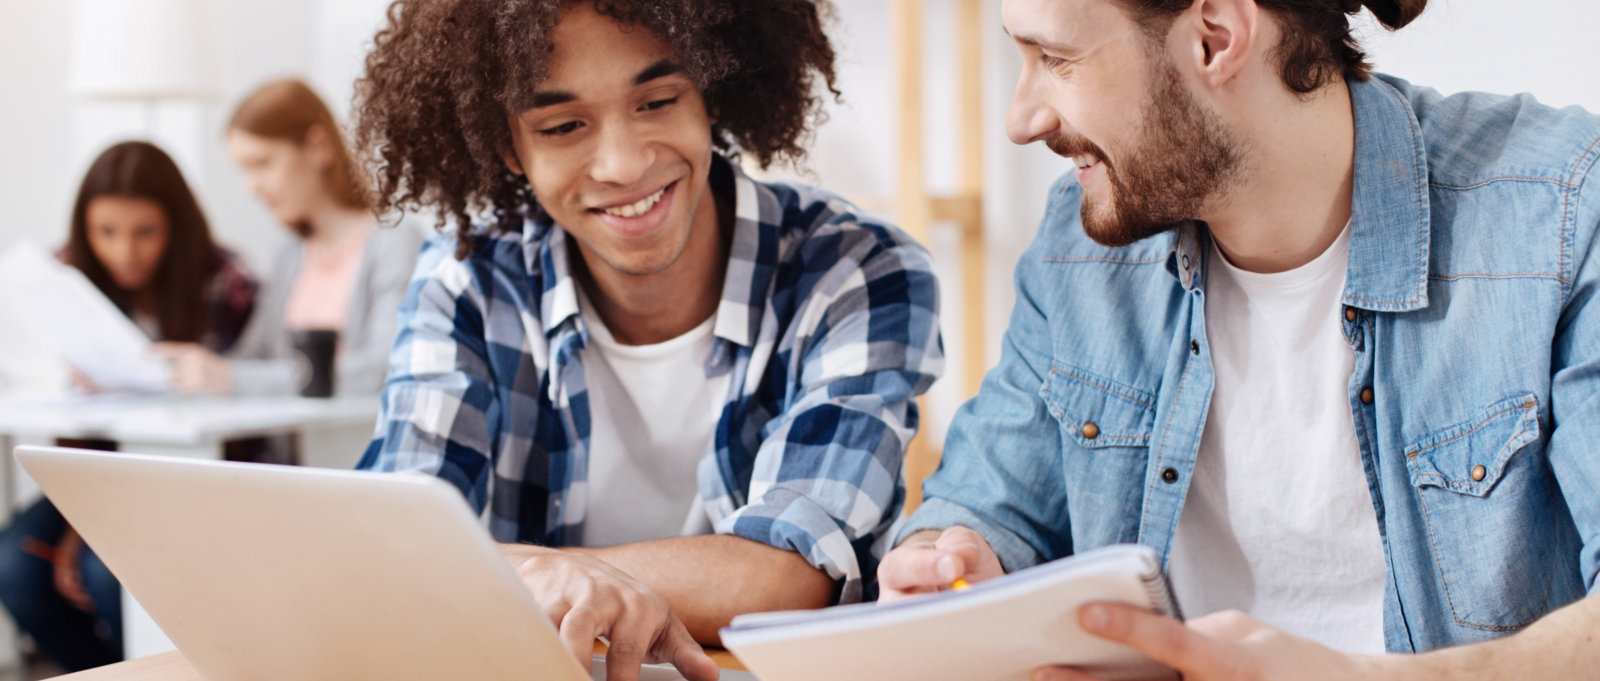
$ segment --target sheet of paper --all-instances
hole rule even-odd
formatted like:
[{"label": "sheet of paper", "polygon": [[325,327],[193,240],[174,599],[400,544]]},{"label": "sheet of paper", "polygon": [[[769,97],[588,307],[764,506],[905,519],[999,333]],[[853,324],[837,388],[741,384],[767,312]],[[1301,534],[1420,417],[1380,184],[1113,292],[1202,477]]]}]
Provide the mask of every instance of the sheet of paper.
[{"label": "sheet of paper", "polygon": [[862,604],[802,613],[774,613],[739,617],[722,632],[722,641],[761,681],[831,681],[835,679],[915,679],[919,681],[1026,681],[1037,667],[1060,664],[1080,667],[1106,680],[1175,679],[1175,673],[1130,649],[1090,636],[1077,626],[1077,610],[1088,602],[1115,601],[1177,614],[1154,553],[1145,547],[1114,546],[1022,571],[960,591],[952,591],[886,605]]},{"label": "sheet of paper", "polygon": [[12,308],[8,296],[0,295],[0,391],[12,395],[59,395],[67,392],[70,386],[70,369],[57,355],[48,339],[35,326],[19,322],[23,315]]},{"label": "sheet of paper", "polygon": [[25,240],[15,244],[0,256],[0,296],[6,296],[5,307],[12,316],[3,323],[28,325],[41,337],[46,339],[59,357],[101,388],[114,391],[163,392],[170,388],[169,371],[165,363],[150,356],[150,342],[139,329],[80,272],[55,260],[41,246]]}]

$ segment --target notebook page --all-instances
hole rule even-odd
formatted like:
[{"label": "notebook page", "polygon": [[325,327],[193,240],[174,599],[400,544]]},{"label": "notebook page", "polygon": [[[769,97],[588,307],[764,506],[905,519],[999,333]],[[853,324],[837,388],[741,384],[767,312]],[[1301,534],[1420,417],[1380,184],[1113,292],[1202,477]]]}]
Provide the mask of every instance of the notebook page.
[{"label": "notebook page", "polygon": [[901,678],[925,681],[970,681],[974,679],[1026,681],[1037,666],[1069,663],[1095,672],[1107,679],[1175,678],[1172,672],[1129,649],[1087,635],[1077,625],[1077,609],[1090,601],[1118,601],[1148,608],[1160,608],[1165,588],[1152,552],[1144,548],[1114,547],[1075,558],[1024,571],[959,592],[950,592],[884,605],[847,606],[809,614],[787,613],[738,618],[723,634],[723,642],[764,681],[804,681],[845,678]]}]

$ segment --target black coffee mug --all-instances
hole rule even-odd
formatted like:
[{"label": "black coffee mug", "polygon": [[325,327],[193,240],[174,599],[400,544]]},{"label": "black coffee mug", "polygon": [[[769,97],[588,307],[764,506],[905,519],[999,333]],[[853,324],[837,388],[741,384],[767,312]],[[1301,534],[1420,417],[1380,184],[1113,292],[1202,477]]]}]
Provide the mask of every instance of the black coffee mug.
[{"label": "black coffee mug", "polygon": [[291,332],[291,345],[304,362],[303,383],[300,390],[300,396],[325,398],[334,395],[334,364],[338,339],[338,332],[333,330],[300,330]]}]

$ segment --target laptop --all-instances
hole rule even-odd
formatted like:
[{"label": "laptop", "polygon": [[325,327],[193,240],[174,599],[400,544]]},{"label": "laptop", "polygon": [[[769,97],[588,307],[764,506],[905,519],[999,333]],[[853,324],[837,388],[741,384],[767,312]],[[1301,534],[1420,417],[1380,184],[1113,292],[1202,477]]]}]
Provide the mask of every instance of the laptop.
[{"label": "laptop", "polygon": [[[591,678],[564,647],[553,624],[515,574],[455,488],[432,476],[344,471],[183,459],[41,447],[20,447],[15,457],[200,674],[210,681],[273,679],[320,681],[438,679],[583,681]],[[640,681],[669,681],[683,678],[669,666],[647,665]],[[603,659],[596,659],[591,671],[594,680],[606,679]],[[749,674],[723,671],[725,681],[754,681]]]}]

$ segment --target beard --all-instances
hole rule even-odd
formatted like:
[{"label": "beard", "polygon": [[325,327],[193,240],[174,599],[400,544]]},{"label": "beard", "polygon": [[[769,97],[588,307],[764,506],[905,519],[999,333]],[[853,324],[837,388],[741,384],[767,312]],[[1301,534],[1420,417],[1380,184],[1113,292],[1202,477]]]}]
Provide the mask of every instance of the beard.
[{"label": "beard", "polygon": [[1166,232],[1199,216],[1207,203],[1222,192],[1240,170],[1241,149],[1228,127],[1212,112],[1203,108],[1183,85],[1180,76],[1170,59],[1163,56],[1153,71],[1153,83],[1136,144],[1114,165],[1101,148],[1080,135],[1061,133],[1045,141],[1055,154],[1068,158],[1081,153],[1093,154],[1103,165],[1112,190],[1108,202],[1095,201],[1083,196],[1080,216],[1087,236],[1108,248],[1126,246]]}]

